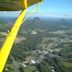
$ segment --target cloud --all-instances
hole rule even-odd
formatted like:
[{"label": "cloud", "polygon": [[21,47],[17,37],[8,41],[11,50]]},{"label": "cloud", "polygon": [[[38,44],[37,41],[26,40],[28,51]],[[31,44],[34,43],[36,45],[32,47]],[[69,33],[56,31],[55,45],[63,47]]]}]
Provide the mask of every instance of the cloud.
[{"label": "cloud", "polygon": [[[37,11],[33,10],[31,16],[32,17],[37,17],[35,16],[42,17],[51,17],[64,18],[72,18],[72,14],[71,13],[65,14],[54,13],[48,12],[38,12],[40,11],[36,12]],[[8,11],[10,12],[5,11],[1,11],[0,14],[0,16],[5,16],[3,17],[7,16],[12,17],[17,17],[20,13],[22,11]],[[26,14],[26,17],[29,13],[28,11]]]},{"label": "cloud", "polygon": [[0,16],[5,16],[14,17],[19,15],[20,11],[0,11]]}]

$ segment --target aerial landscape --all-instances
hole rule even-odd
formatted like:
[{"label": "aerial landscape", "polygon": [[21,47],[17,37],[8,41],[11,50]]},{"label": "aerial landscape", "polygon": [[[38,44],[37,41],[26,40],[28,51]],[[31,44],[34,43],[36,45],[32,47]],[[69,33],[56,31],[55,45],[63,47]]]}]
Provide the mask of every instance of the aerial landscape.
[{"label": "aerial landscape", "polygon": [[1,0],[0,3],[0,72],[72,72],[72,1],[70,0]]},{"label": "aerial landscape", "polygon": [[[53,18],[49,17],[45,19],[44,17],[44,19],[39,17],[36,17],[32,18],[28,18],[25,22],[21,27],[15,41],[10,54],[8,60],[4,69],[4,72],[72,72],[72,19],[70,18]],[[6,18],[1,17],[1,19],[7,24],[2,24],[4,23],[0,22],[0,46],[1,47],[7,35],[5,35],[9,33],[8,32],[7,30],[10,30],[13,24],[13,22],[17,19],[13,17],[9,18],[10,17]]]}]

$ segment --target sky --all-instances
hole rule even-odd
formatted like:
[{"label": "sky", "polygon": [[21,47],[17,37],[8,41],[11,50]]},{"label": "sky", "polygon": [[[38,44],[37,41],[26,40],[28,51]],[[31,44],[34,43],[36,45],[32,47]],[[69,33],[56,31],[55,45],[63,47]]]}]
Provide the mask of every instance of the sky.
[{"label": "sky", "polygon": [[[33,11],[33,14],[36,15],[45,16],[58,17],[72,17],[72,0],[44,0],[43,2],[39,7],[37,11]],[[0,16],[18,16],[20,12],[19,11],[17,12],[0,12]],[[29,7],[27,11],[27,13],[32,11],[33,7],[37,6],[36,5],[32,5],[34,6]]]}]

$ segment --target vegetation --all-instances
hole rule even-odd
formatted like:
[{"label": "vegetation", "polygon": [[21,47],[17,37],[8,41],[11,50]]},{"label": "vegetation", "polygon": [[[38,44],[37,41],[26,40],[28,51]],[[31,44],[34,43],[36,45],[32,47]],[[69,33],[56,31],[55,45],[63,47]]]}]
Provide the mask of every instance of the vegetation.
[{"label": "vegetation", "polygon": [[[15,42],[12,49],[6,65],[4,71],[5,72],[54,72],[52,71],[59,72],[72,72],[72,28],[71,30],[72,26],[72,21],[67,19],[57,19],[53,18],[55,19],[48,18],[48,20],[42,19],[36,17],[34,20],[30,19],[27,20],[24,25],[22,25],[19,31],[17,38],[19,40],[15,41]],[[13,19],[8,18],[8,19],[11,23],[9,27],[8,28],[9,30],[12,26],[13,21],[17,18],[11,18]],[[4,37],[4,40],[6,36],[0,35],[0,46],[2,45],[4,41],[2,41]],[[0,32],[5,32],[5,27],[4,29],[1,25],[0,27]],[[70,27],[69,25],[70,23]],[[33,33],[34,32],[36,33]]]}]

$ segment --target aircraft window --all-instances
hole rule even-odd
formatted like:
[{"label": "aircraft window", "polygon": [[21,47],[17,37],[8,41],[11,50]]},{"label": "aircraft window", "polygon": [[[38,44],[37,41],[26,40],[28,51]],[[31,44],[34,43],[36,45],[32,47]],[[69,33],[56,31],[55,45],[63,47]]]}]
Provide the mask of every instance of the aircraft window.
[{"label": "aircraft window", "polygon": [[[20,7],[20,9],[18,6],[12,7],[15,6],[12,3],[15,2],[17,2],[16,1],[20,3],[21,0],[0,0],[0,67],[0,71],[2,72],[1,70],[3,65],[4,60],[7,58],[7,54],[4,53],[8,52],[10,48],[11,49],[10,54],[9,52],[8,58],[5,65],[3,69],[3,72],[68,72],[72,72],[72,13],[72,1],[70,0],[27,0],[28,4],[28,8],[26,9]],[[1,9],[1,5],[2,5],[5,7],[6,7],[7,3],[5,5],[2,4],[1,1],[12,1],[12,2],[11,5],[9,2],[8,4],[13,6],[7,6],[7,10],[6,8],[4,8]],[[40,1],[42,2],[37,4],[37,1],[40,2]],[[26,5],[26,2],[25,3]],[[33,5],[34,4],[36,5]],[[22,11],[19,11],[20,10]]]}]

